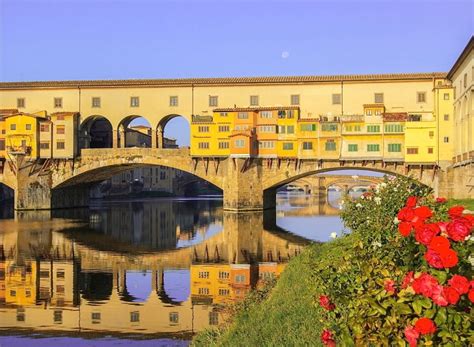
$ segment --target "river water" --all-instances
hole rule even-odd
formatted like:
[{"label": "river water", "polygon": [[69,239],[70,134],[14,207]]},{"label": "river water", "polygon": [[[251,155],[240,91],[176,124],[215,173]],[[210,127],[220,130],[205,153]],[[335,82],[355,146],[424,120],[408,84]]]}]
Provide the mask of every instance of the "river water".
[{"label": "river water", "polygon": [[133,201],[95,201],[90,208],[54,211],[51,217],[50,212],[18,214],[14,220],[12,211],[4,207],[0,227],[0,346],[186,346],[194,333],[219,324],[228,319],[224,304],[242,299],[248,291],[260,285],[267,279],[279,276],[290,259],[301,252],[310,242],[326,242],[334,231],[341,235],[343,226],[338,214],[338,192],[329,192],[329,203],[301,193],[278,193],[276,212],[236,214],[222,211],[222,199],[211,197],[188,199],[161,199]]}]

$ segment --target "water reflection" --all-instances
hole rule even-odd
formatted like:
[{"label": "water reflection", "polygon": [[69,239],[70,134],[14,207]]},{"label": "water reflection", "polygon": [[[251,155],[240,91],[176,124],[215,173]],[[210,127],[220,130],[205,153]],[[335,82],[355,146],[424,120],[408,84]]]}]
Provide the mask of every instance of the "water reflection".
[{"label": "water reflection", "polygon": [[88,209],[54,212],[54,218],[32,221],[21,219],[0,221],[0,327],[8,334],[34,331],[43,334],[65,334],[69,336],[117,336],[131,338],[179,337],[184,338],[207,327],[221,323],[226,317],[221,304],[240,299],[250,290],[266,279],[279,276],[290,259],[312,240],[325,239],[334,228],[340,227],[337,215],[330,230],[313,223],[312,218],[325,218],[315,214],[331,215],[337,211],[321,202],[315,207],[314,198],[305,196],[280,196],[278,212],[237,214],[223,212],[220,201],[208,200],[166,200],[99,204]]}]

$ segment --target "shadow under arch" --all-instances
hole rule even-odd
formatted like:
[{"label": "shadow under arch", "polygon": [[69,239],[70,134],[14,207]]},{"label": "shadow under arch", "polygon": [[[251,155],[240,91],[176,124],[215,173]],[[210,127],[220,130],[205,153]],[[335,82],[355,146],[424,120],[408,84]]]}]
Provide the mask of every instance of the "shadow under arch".
[{"label": "shadow under arch", "polygon": [[190,128],[190,120],[186,116],[178,114],[168,114],[160,120],[158,124],[156,129],[157,143],[158,148],[174,148],[181,147],[176,144],[176,141],[172,141],[176,139],[172,139],[165,137],[165,129],[168,123],[174,119],[181,118],[185,120],[187,125],[187,134],[189,138],[191,137]]},{"label": "shadow under arch", "polygon": [[100,115],[91,115],[84,120],[80,125],[79,132],[79,149],[88,148],[113,148],[113,129],[112,125],[108,119],[104,116]]},{"label": "shadow under arch", "polygon": [[[148,148],[152,147],[152,128],[149,121],[146,117],[142,115],[133,114],[124,117],[119,123],[118,128],[118,134],[117,139],[118,143],[118,147],[143,147]],[[141,118],[146,124],[140,125],[131,126],[131,123]]]}]

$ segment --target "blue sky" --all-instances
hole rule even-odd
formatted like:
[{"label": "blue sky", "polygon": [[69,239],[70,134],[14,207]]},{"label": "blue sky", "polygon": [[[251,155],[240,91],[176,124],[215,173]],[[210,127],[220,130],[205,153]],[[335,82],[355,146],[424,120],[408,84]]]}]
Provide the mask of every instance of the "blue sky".
[{"label": "blue sky", "polygon": [[[474,30],[474,1],[422,1],[418,0],[324,1],[202,1],[180,0],[175,1],[117,0],[0,0],[0,81],[185,77],[324,74],[443,71],[449,70]],[[177,126],[170,124],[177,131],[174,136],[180,138],[182,124]]]}]

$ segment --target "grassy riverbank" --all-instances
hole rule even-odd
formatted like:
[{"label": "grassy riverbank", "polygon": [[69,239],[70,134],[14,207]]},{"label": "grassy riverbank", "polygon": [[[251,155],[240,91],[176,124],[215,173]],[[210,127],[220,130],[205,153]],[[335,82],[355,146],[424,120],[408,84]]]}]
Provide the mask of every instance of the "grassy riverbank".
[{"label": "grassy riverbank", "polygon": [[448,204],[450,206],[456,205],[460,205],[464,206],[471,211],[474,211],[474,199],[449,199]]},{"label": "grassy riverbank", "polygon": [[271,346],[320,345],[320,334],[322,322],[316,311],[314,298],[317,291],[314,280],[312,276],[317,268],[323,268],[335,263],[345,254],[353,248],[354,236],[350,235],[325,244],[314,244],[305,249],[301,255],[292,259],[276,284],[268,298],[260,302],[249,302],[236,314],[231,325],[220,330],[208,330],[197,335],[193,341],[193,346]]}]

